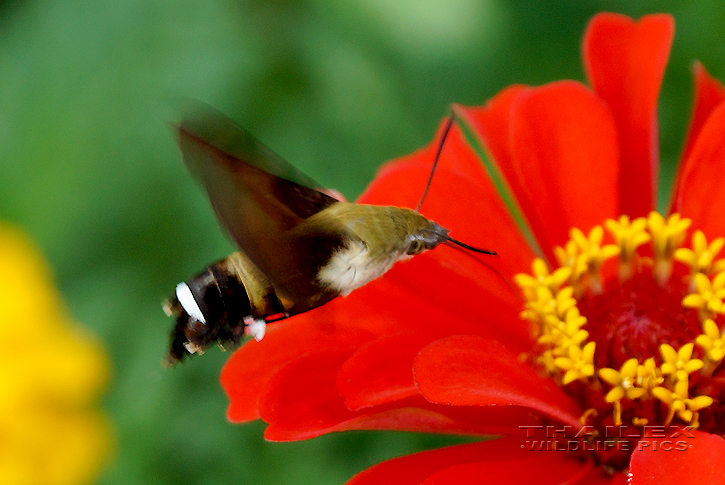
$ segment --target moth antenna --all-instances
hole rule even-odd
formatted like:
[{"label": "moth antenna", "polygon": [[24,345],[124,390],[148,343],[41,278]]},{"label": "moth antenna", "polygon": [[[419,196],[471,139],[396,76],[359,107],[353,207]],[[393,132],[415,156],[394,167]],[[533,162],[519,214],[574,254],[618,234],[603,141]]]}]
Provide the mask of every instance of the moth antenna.
[{"label": "moth antenna", "polygon": [[[431,170],[428,180],[421,198],[415,209],[416,213],[419,210],[426,197],[432,182],[435,171],[439,162],[443,147],[455,120],[455,115],[453,111],[451,111],[443,131],[441,138]],[[497,255],[498,253],[492,250],[475,247],[462,242],[448,236],[446,236],[446,241],[452,244],[473,252],[491,255]]]},{"label": "moth antenna", "polygon": [[429,177],[422,196],[420,200],[415,209],[416,212],[418,212],[427,195],[432,182],[435,171],[441,155],[444,144],[449,133],[452,127],[455,117],[454,113],[452,111],[449,116],[442,135],[434,161]]},{"label": "moth antenna", "polygon": [[499,255],[496,251],[480,248],[475,247],[462,242],[447,236],[446,239],[449,242],[462,248],[469,250],[473,252],[491,255]]}]

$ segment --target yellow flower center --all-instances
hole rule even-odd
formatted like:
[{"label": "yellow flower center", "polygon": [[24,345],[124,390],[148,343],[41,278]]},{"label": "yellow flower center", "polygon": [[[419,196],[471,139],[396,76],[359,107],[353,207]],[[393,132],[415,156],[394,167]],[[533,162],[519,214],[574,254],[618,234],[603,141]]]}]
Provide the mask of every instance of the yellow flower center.
[{"label": "yellow flower center", "polygon": [[725,237],[708,243],[701,230],[693,234],[690,247],[683,247],[691,221],[674,214],[666,218],[654,211],[646,218],[609,220],[585,234],[575,227],[567,244],[554,250],[558,267],[551,268],[544,260],[536,259],[532,265],[532,274],[518,274],[516,280],[526,301],[522,317],[532,322],[537,343],[537,362],[566,392],[579,401],[585,411],[580,420],[602,436],[610,426],[626,426],[632,438],[645,435],[647,426],[676,424],[703,428],[718,434],[725,432],[725,426],[718,417],[724,412],[725,368],[721,364],[725,355],[725,336],[722,329],[725,322],[725,259],[716,259],[725,244]]}]

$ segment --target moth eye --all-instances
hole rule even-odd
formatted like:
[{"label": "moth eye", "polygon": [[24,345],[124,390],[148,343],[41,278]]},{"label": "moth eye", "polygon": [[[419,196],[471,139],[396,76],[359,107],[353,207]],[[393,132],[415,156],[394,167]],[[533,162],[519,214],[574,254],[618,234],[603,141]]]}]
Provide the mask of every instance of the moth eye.
[{"label": "moth eye", "polygon": [[419,239],[415,239],[413,240],[412,240],[407,252],[407,254],[414,255],[420,253],[424,248],[424,242]]}]

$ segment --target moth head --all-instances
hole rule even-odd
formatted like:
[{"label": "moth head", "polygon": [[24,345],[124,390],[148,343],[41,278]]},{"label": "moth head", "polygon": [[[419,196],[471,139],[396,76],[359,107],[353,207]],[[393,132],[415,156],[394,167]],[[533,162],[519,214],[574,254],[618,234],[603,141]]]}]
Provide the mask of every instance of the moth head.
[{"label": "moth head", "polygon": [[478,253],[493,255],[498,254],[491,250],[480,248],[466,244],[449,236],[449,230],[432,221],[430,221],[416,213],[417,218],[411,218],[408,234],[408,244],[406,254],[411,256],[436,247],[442,243],[452,246],[457,246],[466,250]]},{"label": "moth head", "polygon": [[426,250],[433,249],[443,242],[448,240],[449,231],[438,224],[424,219],[425,223],[420,226],[418,230],[409,234],[409,244],[406,253],[409,255],[416,255]]}]

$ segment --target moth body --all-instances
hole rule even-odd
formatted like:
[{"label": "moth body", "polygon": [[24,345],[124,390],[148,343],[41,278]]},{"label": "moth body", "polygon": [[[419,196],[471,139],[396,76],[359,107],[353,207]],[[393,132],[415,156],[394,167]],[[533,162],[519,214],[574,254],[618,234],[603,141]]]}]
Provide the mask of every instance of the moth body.
[{"label": "moth body", "polygon": [[265,324],[314,309],[341,295],[346,295],[384,274],[397,262],[450,240],[447,230],[411,209],[343,202],[329,196],[316,184],[224,116],[205,106],[175,126],[179,144],[185,164],[206,190],[219,222],[240,249],[225,259],[211,265],[195,277],[177,286],[175,294],[163,304],[167,315],[176,317],[167,362],[174,363],[191,354],[202,353],[209,345],[237,346],[246,334],[259,339],[264,335]]},{"label": "moth body", "polygon": [[261,340],[267,323],[286,318],[315,308],[338,296],[344,296],[384,274],[398,261],[433,247],[444,240],[447,231],[412,210],[394,207],[382,207],[339,202],[294,229],[289,237],[314,244],[316,238],[326,242],[333,240],[339,241],[320,264],[312,285],[313,291],[306,291],[303,299],[298,295],[291,295],[282,287],[277,287],[266,276],[244,253],[238,252],[208,267],[195,277],[178,285],[174,296],[164,304],[167,315],[176,317],[177,322],[171,337],[171,347],[167,362],[171,364],[182,360],[187,354],[199,354],[214,343],[231,347],[237,346],[246,334]]}]

